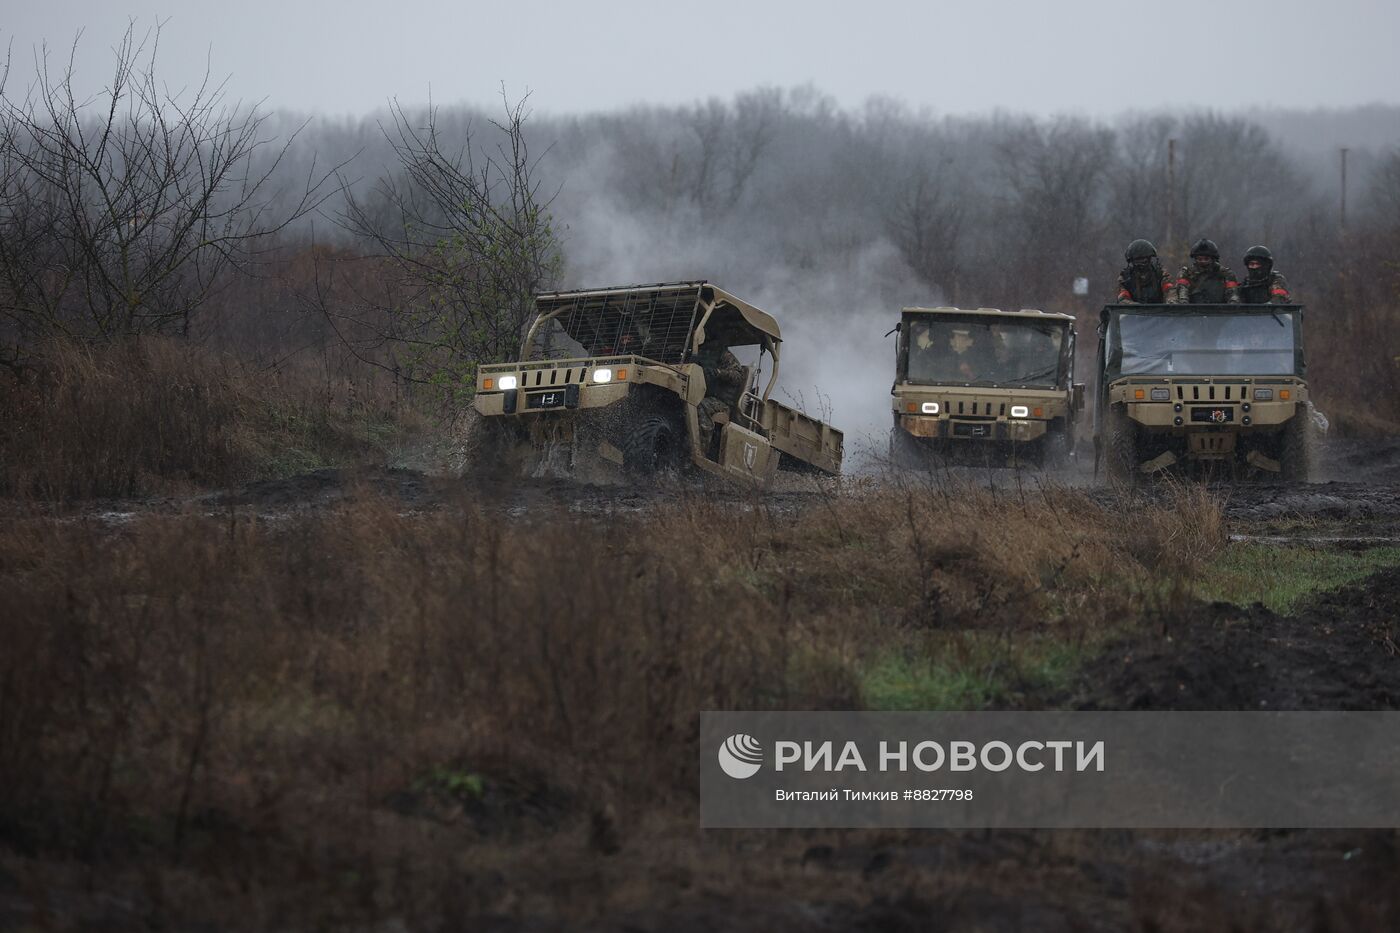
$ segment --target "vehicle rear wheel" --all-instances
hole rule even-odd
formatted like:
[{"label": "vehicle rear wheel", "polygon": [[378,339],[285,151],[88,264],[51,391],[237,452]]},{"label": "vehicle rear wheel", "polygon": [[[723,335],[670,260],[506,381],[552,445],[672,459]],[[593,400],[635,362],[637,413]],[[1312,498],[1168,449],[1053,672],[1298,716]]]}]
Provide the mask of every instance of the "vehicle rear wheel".
[{"label": "vehicle rear wheel", "polygon": [[683,435],[673,421],[663,416],[652,415],[643,418],[627,437],[622,447],[624,467],[628,472],[640,477],[652,477],[662,473],[678,470],[683,460]]},{"label": "vehicle rear wheel", "polygon": [[1280,478],[1286,482],[1306,483],[1310,481],[1315,449],[1315,429],[1308,402],[1298,405],[1294,416],[1284,425],[1280,448]]},{"label": "vehicle rear wheel", "polygon": [[1136,428],[1123,405],[1111,405],[1105,414],[1103,431],[1106,472],[1110,482],[1132,485],[1139,476],[1138,465]]}]

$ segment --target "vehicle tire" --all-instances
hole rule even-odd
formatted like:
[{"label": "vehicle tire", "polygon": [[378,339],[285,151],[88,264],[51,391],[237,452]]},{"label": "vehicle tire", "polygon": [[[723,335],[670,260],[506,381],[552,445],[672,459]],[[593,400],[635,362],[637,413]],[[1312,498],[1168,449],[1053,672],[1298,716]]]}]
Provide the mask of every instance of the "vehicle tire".
[{"label": "vehicle tire", "polygon": [[889,439],[889,467],[894,470],[927,470],[934,464],[933,452],[920,443],[902,427],[897,424],[891,428]]},{"label": "vehicle tire", "polygon": [[506,479],[518,473],[520,466],[518,459],[518,439],[509,425],[505,424],[501,418],[480,416],[471,411],[467,426],[467,432],[463,461],[463,475],[490,479]]},{"label": "vehicle tire", "polygon": [[657,415],[643,417],[626,438],[622,447],[624,469],[632,475],[640,477],[654,477],[660,474],[678,470],[683,462],[684,442],[682,433],[671,419]]},{"label": "vehicle tire", "polygon": [[1041,442],[1041,464],[1043,469],[1052,470],[1062,470],[1069,466],[1073,456],[1073,436],[1061,421],[1051,424]]},{"label": "vehicle tire", "polygon": [[1305,483],[1310,481],[1315,451],[1315,430],[1309,402],[1297,406],[1295,414],[1284,426],[1280,446],[1280,477],[1284,482]]},{"label": "vehicle tire", "polygon": [[1111,404],[1105,414],[1103,426],[1103,451],[1106,463],[1106,473],[1110,482],[1132,485],[1139,478],[1137,448],[1136,428],[1128,415],[1125,406]]}]

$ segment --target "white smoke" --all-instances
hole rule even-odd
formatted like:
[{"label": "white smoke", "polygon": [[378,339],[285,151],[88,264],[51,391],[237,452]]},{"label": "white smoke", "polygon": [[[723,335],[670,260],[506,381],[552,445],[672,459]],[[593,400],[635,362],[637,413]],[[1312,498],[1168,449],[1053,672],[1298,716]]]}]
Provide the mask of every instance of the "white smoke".
[{"label": "white smoke", "polygon": [[[564,288],[576,288],[706,279],[769,312],[778,320],[784,337],[776,399],[828,421],[845,432],[848,466],[855,466],[865,450],[883,451],[890,423],[890,389],[894,374],[894,338],[883,335],[894,326],[904,305],[939,303],[940,297],[919,284],[893,245],[882,236],[836,254],[847,256],[837,265],[816,262],[746,219],[706,218],[701,210],[687,203],[660,214],[629,209],[607,181],[616,168],[618,154],[609,146],[596,146],[587,160],[570,168],[568,183],[552,207],[561,225],[568,266]],[[819,236],[840,237],[843,231],[834,211],[809,218]],[[812,229],[801,230],[800,239],[811,241]]]}]

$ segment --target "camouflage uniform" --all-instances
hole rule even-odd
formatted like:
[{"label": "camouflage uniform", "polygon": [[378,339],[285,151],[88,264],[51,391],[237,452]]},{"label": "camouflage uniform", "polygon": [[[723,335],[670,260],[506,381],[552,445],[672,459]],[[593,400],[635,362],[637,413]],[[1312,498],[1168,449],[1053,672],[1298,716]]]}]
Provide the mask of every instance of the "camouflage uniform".
[{"label": "camouflage uniform", "polygon": [[[1245,253],[1245,261],[1248,278],[1241,285],[1239,290],[1241,303],[1255,304],[1278,303],[1282,304],[1291,303],[1292,299],[1284,277],[1273,269],[1274,261],[1271,251],[1262,245],[1252,247]],[[1257,262],[1260,268],[1254,269],[1248,267],[1251,261]]]},{"label": "camouflage uniform", "polygon": [[1127,265],[1120,273],[1116,301],[1122,304],[1147,303],[1156,304],[1171,300],[1175,282],[1162,268],[1155,246],[1145,239],[1136,239],[1129,244],[1124,253],[1124,258]]},{"label": "camouflage uniform", "polygon": [[1266,277],[1258,280],[1248,279],[1240,285],[1238,290],[1241,303],[1252,304],[1263,304],[1267,303],[1288,304],[1294,302],[1284,277],[1280,272],[1270,271]]},{"label": "camouflage uniform", "polygon": [[715,427],[715,416],[736,407],[745,388],[743,368],[735,356],[726,348],[707,352],[703,345],[695,360],[701,365],[706,381],[706,396],[698,405],[699,424],[704,448],[708,451]]},{"label": "camouflage uniform", "polygon": [[1142,270],[1143,274],[1139,276],[1137,267],[1130,264],[1121,271],[1118,280],[1117,302],[1121,304],[1139,303],[1150,304],[1159,304],[1168,301],[1172,296],[1175,282],[1155,259],[1151,264]]},{"label": "camouflage uniform", "polygon": [[1238,277],[1228,268],[1216,262],[1202,270],[1193,264],[1181,267],[1175,285],[1175,302],[1195,304],[1236,304],[1240,302]]}]

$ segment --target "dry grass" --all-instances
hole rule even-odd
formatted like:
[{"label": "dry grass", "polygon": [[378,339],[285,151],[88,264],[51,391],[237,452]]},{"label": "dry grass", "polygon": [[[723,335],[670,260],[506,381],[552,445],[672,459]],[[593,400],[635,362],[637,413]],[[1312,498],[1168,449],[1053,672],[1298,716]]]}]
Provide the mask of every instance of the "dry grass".
[{"label": "dry grass", "polygon": [[64,342],[44,346],[23,382],[10,375],[0,377],[0,492],[57,500],[158,494],[219,486],[330,465],[383,460],[388,448],[424,423],[381,383],[323,378],[309,364],[261,368],[173,339],[144,338],[102,348]]},{"label": "dry grass", "polygon": [[[565,883],[588,857],[655,844],[654,826],[693,825],[698,712],[707,708],[854,708],[869,703],[873,673],[896,657],[986,679],[990,664],[1008,690],[1030,644],[1084,640],[1135,617],[1160,589],[1167,555],[1208,556],[1220,516],[1200,493],[1182,493],[1167,507],[1147,506],[1134,528],[1080,494],[1052,489],[1012,492],[921,484],[857,489],[791,510],[764,499],[740,503],[684,498],[637,517],[598,521],[553,510],[510,521],[469,498],[430,515],[401,515],[396,504],[366,497],[335,511],[272,523],[236,515],[147,516],[115,531],[92,522],[18,518],[0,529],[0,582],[9,604],[0,626],[0,835],[11,851],[42,860],[77,858],[114,884],[155,886],[167,916],[208,919],[233,900],[260,905],[249,926],[274,925],[287,915],[366,922],[381,910],[561,916],[589,898]],[[532,873],[502,886],[494,864]],[[563,885],[546,896],[540,877]],[[607,897],[648,897],[651,888]]]}]

